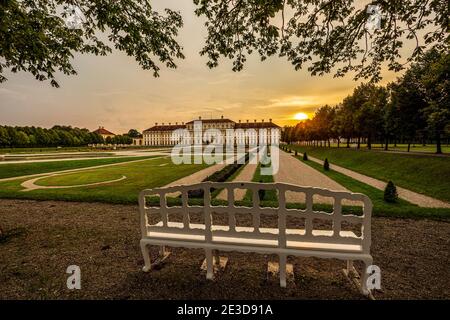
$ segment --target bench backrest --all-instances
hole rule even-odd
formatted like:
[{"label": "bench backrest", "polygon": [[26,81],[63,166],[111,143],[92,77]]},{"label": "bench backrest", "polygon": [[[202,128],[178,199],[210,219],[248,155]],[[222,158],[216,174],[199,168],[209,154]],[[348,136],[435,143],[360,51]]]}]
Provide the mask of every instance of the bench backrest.
[{"label": "bench backrest", "polygon": [[[167,232],[180,234],[203,235],[206,242],[212,242],[213,236],[237,237],[278,240],[278,247],[286,247],[286,241],[297,241],[361,245],[363,252],[370,252],[371,235],[370,224],[372,204],[369,198],[362,194],[339,191],[310,187],[306,187],[282,183],[225,182],[221,183],[213,182],[205,182],[196,184],[142,190],[139,196],[139,202],[141,217],[141,230],[144,237],[149,232]],[[278,197],[278,207],[260,207],[259,190],[276,190]],[[286,208],[286,192],[304,193],[305,202],[302,208]],[[252,197],[251,206],[240,206],[235,204],[234,189],[246,189],[251,191]],[[315,195],[333,199],[333,212],[325,212],[313,208],[313,200]],[[249,214],[252,218],[252,227],[251,232],[239,232],[236,228],[236,214]],[[356,201],[362,204],[362,215],[342,214],[342,200]],[[276,216],[277,222],[278,234],[264,232],[265,229],[261,227],[261,215]],[[211,192],[218,189],[227,189],[227,205],[211,205]],[[286,222],[288,217],[303,218],[304,224],[297,232],[286,232]],[[212,214],[219,214],[228,215],[227,228],[212,229],[213,223]],[[203,196],[201,205],[189,205],[189,191],[203,189]],[[360,226],[360,235],[356,237],[348,237],[342,228],[344,222]],[[190,214],[203,214],[205,229],[191,228]],[[332,225],[328,233],[316,232],[313,223],[316,219],[328,221]],[[182,228],[168,225],[169,217],[175,215],[182,215]],[[157,226],[149,223],[149,215],[160,215],[160,222]],[[169,206],[166,200],[171,197],[180,197],[178,205]]]}]

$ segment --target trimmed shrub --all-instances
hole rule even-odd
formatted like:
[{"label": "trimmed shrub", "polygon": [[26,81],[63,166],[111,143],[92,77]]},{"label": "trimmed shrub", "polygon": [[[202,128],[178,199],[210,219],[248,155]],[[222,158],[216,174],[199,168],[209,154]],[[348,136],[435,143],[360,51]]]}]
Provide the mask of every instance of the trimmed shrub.
[{"label": "trimmed shrub", "polygon": [[295,156],[299,155],[298,154],[297,150],[295,150]]},{"label": "trimmed shrub", "polygon": [[[259,197],[260,201],[263,201],[265,196],[265,191],[267,191],[263,189],[259,189],[258,192]],[[263,183],[263,181],[261,180],[258,182]]]},{"label": "trimmed shrub", "polygon": [[389,203],[393,203],[397,202],[398,198],[398,195],[396,187],[392,181],[388,181],[388,182],[384,191],[384,200]]},{"label": "trimmed shrub", "polygon": [[329,163],[327,158],[326,158],[323,165],[324,169],[324,170],[329,171],[330,167]]},{"label": "trimmed shrub", "polygon": [[303,160],[306,161],[308,160],[308,157],[306,152],[304,152],[303,155]]},{"label": "trimmed shrub", "polygon": [[[205,178],[202,182],[210,181],[211,182],[224,182],[228,180],[240,167],[244,165],[244,164],[233,163],[224,167],[224,168],[220,170],[215,172],[211,175]],[[195,190],[189,190],[188,193],[188,197],[191,198],[200,198],[204,196],[204,194],[203,189],[197,189]],[[249,156],[248,152],[245,156],[245,162],[248,162]],[[212,188],[210,192],[214,192],[215,188]]]}]

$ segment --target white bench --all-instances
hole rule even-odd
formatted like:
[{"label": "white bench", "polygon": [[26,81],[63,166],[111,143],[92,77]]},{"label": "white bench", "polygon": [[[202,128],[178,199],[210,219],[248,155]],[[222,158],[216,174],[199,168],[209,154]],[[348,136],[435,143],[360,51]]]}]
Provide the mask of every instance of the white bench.
[{"label": "white bench", "polygon": [[[222,183],[205,182],[197,184],[143,190],[139,196],[142,238],[140,243],[145,264],[143,269],[146,273],[151,270],[152,266],[147,245],[161,245],[161,255],[165,255],[165,246],[192,248],[203,248],[206,254],[207,278],[213,279],[213,250],[252,252],[267,254],[275,254],[279,255],[280,285],[286,287],[286,256],[297,256],[327,258],[334,258],[347,261],[347,273],[354,272],[353,261],[362,261],[364,265],[361,282],[361,292],[366,295],[371,294],[366,286],[367,268],[373,262],[370,252],[371,237],[370,224],[372,203],[366,195],[279,183],[226,182]],[[277,189],[279,204],[279,208],[261,207],[258,193],[259,189],[270,190]],[[289,191],[304,193],[307,206],[303,209],[286,209],[286,193]],[[252,207],[235,206],[233,189],[247,189],[252,191]],[[334,202],[332,213],[313,210],[313,195],[333,198]],[[363,206],[363,216],[342,214],[342,199],[361,202]],[[228,200],[226,206],[211,206],[211,192],[212,188],[218,189],[227,188]],[[203,205],[188,205],[188,190],[204,189]],[[252,218],[252,227],[241,227],[236,225],[236,214],[249,214]],[[277,216],[277,228],[261,228],[261,216]],[[330,220],[333,226],[328,230],[317,230],[313,228],[313,219]],[[296,228],[286,228],[287,217],[297,217],[305,219],[304,226]],[[361,225],[361,235],[357,236],[354,232],[342,230],[342,222]],[[181,194],[181,205],[168,207],[166,198],[175,194]],[[212,213],[226,216],[228,224],[217,225],[213,222]],[[190,214],[204,215],[204,224],[190,223]],[[150,206],[148,199],[155,196],[160,198],[158,206]],[[150,215],[157,215],[159,222],[150,225]],[[168,221],[177,214],[182,222]]]}]

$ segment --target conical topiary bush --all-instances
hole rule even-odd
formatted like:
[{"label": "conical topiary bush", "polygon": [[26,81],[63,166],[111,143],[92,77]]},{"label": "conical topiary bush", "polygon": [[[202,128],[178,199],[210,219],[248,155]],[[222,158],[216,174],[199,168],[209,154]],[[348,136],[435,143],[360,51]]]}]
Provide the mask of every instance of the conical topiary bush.
[{"label": "conical topiary bush", "polygon": [[396,187],[392,181],[388,181],[388,182],[384,191],[384,200],[389,203],[393,203],[397,202],[398,198],[398,195]]},{"label": "conical topiary bush", "polygon": [[330,167],[329,163],[327,158],[326,158],[323,165],[324,169],[324,170],[329,171]]},{"label": "conical topiary bush", "polygon": [[303,155],[303,160],[306,161],[308,160],[308,157],[306,152],[304,152]]}]

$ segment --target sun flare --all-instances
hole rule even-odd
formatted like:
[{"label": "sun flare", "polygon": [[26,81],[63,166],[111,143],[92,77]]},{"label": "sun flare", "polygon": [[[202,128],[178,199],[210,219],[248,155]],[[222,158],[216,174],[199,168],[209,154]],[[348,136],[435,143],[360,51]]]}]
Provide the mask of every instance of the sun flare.
[{"label": "sun flare", "polygon": [[296,113],[294,116],[294,119],[297,120],[305,120],[309,118],[307,114],[302,112],[298,112],[300,113]]}]

